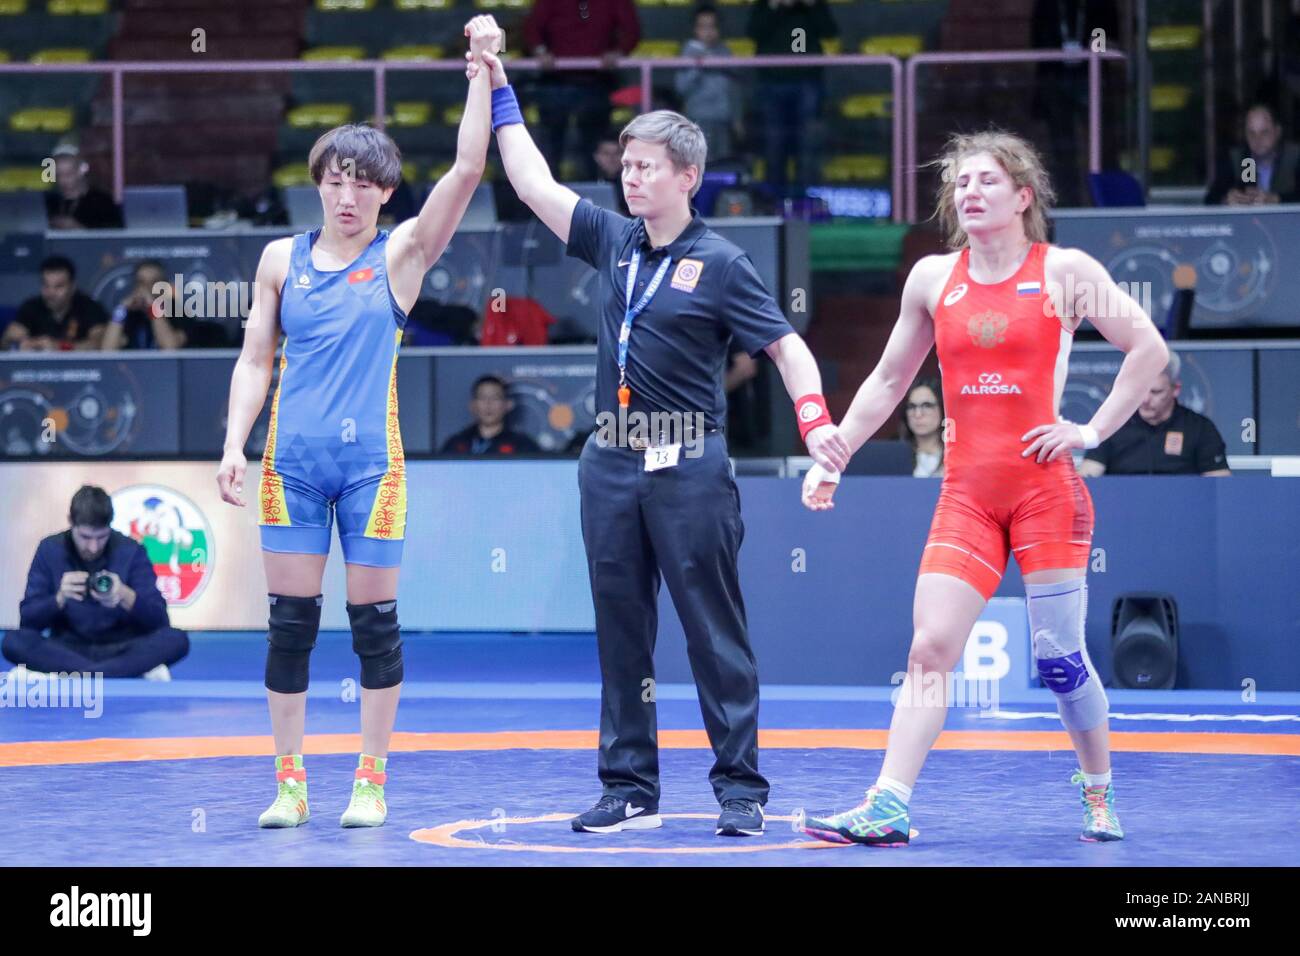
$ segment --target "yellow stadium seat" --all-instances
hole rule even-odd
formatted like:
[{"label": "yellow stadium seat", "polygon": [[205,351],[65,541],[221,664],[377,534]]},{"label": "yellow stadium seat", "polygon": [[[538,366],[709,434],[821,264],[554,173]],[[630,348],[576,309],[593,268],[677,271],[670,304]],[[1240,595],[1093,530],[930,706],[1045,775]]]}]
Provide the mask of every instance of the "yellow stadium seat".
[{"label": "yellow stadium seat", "polygon": [[531,6],[531,0],[475,0],[475,8],[488,10],[501,9],[520,9]]},{"label": "yellow stadium seat", "polygon": [[448,160],[445,160],[430,166],[427,176],[427,182],[435,182],[448,172],[452,165],[452,161]]},{"label": "yellow stadium seat", "polygon": [[912,34],[897,34],[895,35],[879,35],[868,38],[862,41],[859,48],[861,53],[871,55],[891,55],[899,57],[907,57],[920,52],[923,48],[923,40],[920,35]]},{"label": "yellow stadium seat", "polygon": [[314,185],[307,164],[303,163],[294,163],[277,168],[272,174],[272,179],[275,186],[281,189],[296,186]]},{"label": "yellow stadium seat", "polygon": [[756,51],[756,44],[752,39],[746,38],[728,38],[724,42],[733,55],[743,57],[754,56]]},{"label": "yellow stadium seat", "polygon": [[752,4],[752,0],[718,0],[717,6],[749,6]]},{"label": "yellow stadium seat", "polygon": [[51,15],[61,16],[68,15],[105,15],[110,12],[108,0],[49,0],[46,11]]},{"label": "yellow stadium seat", "polygon": [[842,39],[836,37],[824,39],[822,42],[822,50],[825,55],[840,55],[843,51]]},{"label": "yellow stadium seat", "polygon": [[[692,7],[696,5],[697,0],[660,0],[662,5],[670,7]],[[639,5],[649,5],[643,0],[639,0]]]},{"label": "yellow stadium seat", "polygon": [[27,0],[0,0],[0,15],[20,15],[26,12],[27,8]]},{"label": "yellow stadium seat", "polygon": [[290,126],[297,128],[335,127],[350,122],[353,115],[353,107],[348,103],[313,103],[300,106],[289,110],[286,115],[286,119]]},{"label": "yellow stadium seat", "polygon": [[400,165],[402,178],[408,183],[413,183],[417,181],[418,169],[416,162],[412,160],[403,160]]},{"label": "yellow stadium seat", "polygon": [[1202,27],[1194,25],[1186,25],[1180,26],[1166,25],[1151,28],[1148,35],[1148,48],[1152,51],[1190,50],[1200,48]]},{"label": "yellow stadium seat", "polygon": [[457,0],[395,0],[394,5],[395,9],[402,11],[433,10],[442,10],[451,8]]},{"label": "yellow stadium seat", "polygon": [[429,103],[420,101],[406,101],[393,104],[393,112],[389,122],[395,127],[415,127],[427,125],[432,117],[432,108]]},{"label": "yellow stadium seat", "polygon": [[534,104],[529,104],[523,111],[526,123],[530,126],[535,126],[541,122],[539,108]]},{"label": "yellow stadium seat", "polygon": [[666,58],[678,56],[681,48],[681,42],[673,40],[642,40],[631,53],[632,57],[647,58]]},{"label": "yellow stadium seat", "polygon": [[0,191],[8,192],[17,191],[43,191],[49,187],[49,183],[44,180],[41,167],[37,166],[26,167],[8,167],[0,168]]},{"label": "yellow stadium seat", "polygon": [[1190,100],[1191,90],[1189,86],[1178,84],[1163,84],[1153,86],[1151,92],[1151,110],[1156,111],[1178,111],[1186,108]]},{"label": "yellow stadium seat", "polygon": [[325,12],[354,11],[362,12],[374,9],[376,0],[315,0],[315,9]]},{"label": "yellow stadium seat", "polygon": [[366,52],[363,46],[355,45],[329,45],[308,49],[301,54],[301,59],[312,61],[362,60],[366,59]]},{"label": "yellow stadium seat", "polygon": [[9,122],[10,128],[17,132],[31,132],[64,133],[69,132],[73,127],[73,110],[69,108],[27,108],[11,114]]},{"label": "yellow stadium seat", "polygon": [[0,50],[0,63],[6,63],[11,61],[11,57],[8,51]]},{"label": "yellow stadium seat", "polygon": [[881,180],[887,175],[889,167],[887,158],[883,155],[875,154],[843,154],[827,160],[823,165],[823,175],[827,181],[833,182]]},{"label": "yellow stadium seat", "polygon": [[65,47],[51,48],[38,51],[30,57],[30,62],[36,64],[71,63],[83,63],[92,61],[91,51],[85,48]]},{"label": "yellow stadium seat", "polygon": [[892,116],[892,94],[882,93],[880,94],[859,94],[846,97],[840,103],[840,112],[843,117],[850,119],[881,118],[888,118]]},{"label": "yellow stadium seat", "polygon": [[450,126],[458,126],[463,116],[464,110],[463,104],[454,104],[445,108],[442,113],[442,118],[445,125]]},{"label": "yellow stadium seat", "polygon": [[389,60],[405,60],[436,61],[442,59],[444,51],[442,46],[438,44],[409,44],[392,47],[382,53],[382,59]]},{"label": "yellow stadium seat", "polygon": [[1173,167],[1177,152],[1171,147],[1152,147],[1149,152],[1149,164],[1152,172],[1165,172]]},{"label": "yellow stadium seat", "polygon": [[634,119],[639,111],[632,107],[620,106],[612,110],[611,115],[611,123],[620,127],[629,123]]}]

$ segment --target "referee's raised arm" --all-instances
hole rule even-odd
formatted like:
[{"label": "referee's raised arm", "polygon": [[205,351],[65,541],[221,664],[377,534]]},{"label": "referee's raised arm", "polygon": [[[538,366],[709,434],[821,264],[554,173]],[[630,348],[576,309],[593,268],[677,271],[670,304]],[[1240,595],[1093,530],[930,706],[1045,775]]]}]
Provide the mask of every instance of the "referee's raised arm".
[{"label": "referee's raised arm", "polygon": [[[555,180],[545,159],[527,131],[514,91],[509,85],[503,65],[498,57],[485,51],[481,58],[491,72],[492,100],[492,125],[508,179],[519,197],[558,238],[561,242],[568,243],[572,215],[580,196]],[[471,60],[467,67],[467,75],[473,78],[479,66]]]}]

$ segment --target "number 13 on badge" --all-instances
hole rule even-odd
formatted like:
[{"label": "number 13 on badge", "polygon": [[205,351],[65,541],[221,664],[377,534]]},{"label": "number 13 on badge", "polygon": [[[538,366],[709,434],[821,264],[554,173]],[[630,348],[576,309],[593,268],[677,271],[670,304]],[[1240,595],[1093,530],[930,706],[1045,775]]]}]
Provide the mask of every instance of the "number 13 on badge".
[{"label": "number 13 on badge", "polygon": [[647,448],[645,454],[645,471],[650,472],[673,467],[678,464],[680,452],[682,447],[681,442],[667,445]]}]

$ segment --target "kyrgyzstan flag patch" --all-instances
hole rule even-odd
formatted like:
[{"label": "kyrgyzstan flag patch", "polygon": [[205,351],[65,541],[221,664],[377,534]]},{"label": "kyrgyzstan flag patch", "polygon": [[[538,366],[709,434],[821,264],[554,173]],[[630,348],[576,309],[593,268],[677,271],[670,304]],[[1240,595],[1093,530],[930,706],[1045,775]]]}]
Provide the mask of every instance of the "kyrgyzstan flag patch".
[{"label": "kyrgyzstan flag patch", "polygon": [[374,271],[371,266],[351,272],[348,276],[348,283],[352,284],[369,281],[374,278]]}]

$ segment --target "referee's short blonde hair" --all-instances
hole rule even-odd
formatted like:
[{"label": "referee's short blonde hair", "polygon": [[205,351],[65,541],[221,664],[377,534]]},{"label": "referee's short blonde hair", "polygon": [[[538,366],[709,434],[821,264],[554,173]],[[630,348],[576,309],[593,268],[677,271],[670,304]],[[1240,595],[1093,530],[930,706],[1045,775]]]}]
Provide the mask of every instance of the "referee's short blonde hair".
[{"label": "referee's short blonde hair", "polygon": [[701,187],[707,158],[707,144],[703,133],[699,126],[681,114],[668,110],[657,110],[637,116],[622,131],[619,137],[619,146],[625,149],[629,140],[635,139],[642,142],[663,145],[670,160],[679,172],[691,166],[697,167],[698,178],[690,194],[693,198]]}]

